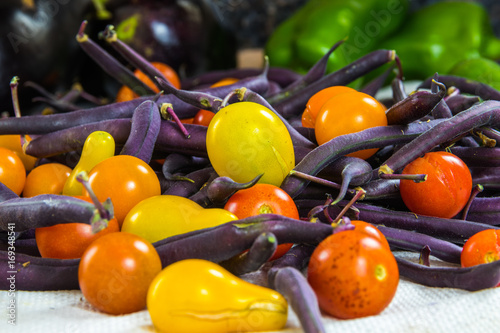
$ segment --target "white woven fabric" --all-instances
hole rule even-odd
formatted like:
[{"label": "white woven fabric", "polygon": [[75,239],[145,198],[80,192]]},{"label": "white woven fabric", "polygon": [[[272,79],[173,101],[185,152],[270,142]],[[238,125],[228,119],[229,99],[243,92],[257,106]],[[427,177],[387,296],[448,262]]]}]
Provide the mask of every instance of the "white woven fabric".
[{"label": "white woven fabric", "polygon": [[[495,333],[500,332],[500,288],[494,288],[476,292],[470,292],[448,288],[429,288],[401,279],[396,295],[390,305],[380,315],[353,320],[338,320],[324,315],[324,321],[327,332],[368,332],[372,333],[381,332],[385,333],[396,332],[468,332]],[[147,310],[128,315],[116,316],[107,315],[96,311],[84,300],[80,291],[26,292],[16,291],[17,309],[16,325],[12,326],[7,323],[7,306],[9,299],[6,291],[0,291],[0,303],[2,308],[0,322],[0,332],[39,332],[78,333],[149,332],[155,332]],[[282,333],[302,332],[298,319],[290,308],[288,323]],[[437,260],[432,260],[431,265],[439,265],[444,264]],[[416,257],[405,253],[399,255]]]}]

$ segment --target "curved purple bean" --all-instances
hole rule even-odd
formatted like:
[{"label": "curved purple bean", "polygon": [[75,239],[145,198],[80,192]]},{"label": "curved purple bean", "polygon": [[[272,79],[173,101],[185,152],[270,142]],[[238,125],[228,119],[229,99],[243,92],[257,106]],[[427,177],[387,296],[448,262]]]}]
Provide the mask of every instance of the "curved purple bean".
[{"label": "curved purple bean", "polygon": [[379,169],[379,173],[391,173],[402,168],[408,163],[432,149],[436,146],[480,126],[489,125],[493,126],[499,123],[500,119],[500,101],[494,101],[490,100],[481,103],[472,107],[471,108],[443,121],[426,131],[394,153]]},{"label": "curved purple bean", "polygon": [[390,66],[389,68],[362,87],[360,91],[373,97],[374,97],[385,84],[386,81],[389,76],[393,71],[395,67],[396,66]]},{"label": "curved purple bean", "polygon": [[[293,169],[311,175],[315,175],[326,166],[341,156],[358,150],[370,148],[378,148],[393,144],[408,142],[424,131],[437,124],[435,123],[443,120],[438,120],[433,122],[417,123],[412,123],[406,126],[396,126],[398,125],[373,127],[362,131],[336,137],[324,144],[319,146],[306,155]],[[292,198],[298,195],[307,185],[309,181],[288,175],[281,185],[281,188],[287,192]]]},{"label": "curved purple bean", "polygon": [[330,86],[337,85],[346,85],[369,72],[387,63],[395,60],[396,56],[395,51],[389,50],[377,50],[368,54],[339,70],[327,75],[304,88],[300,90],[295,94],[286,97],[278,101],[271,103],[278,113],[282,114],[286,119],[297,114],[303,110],[310,97],[319,91]]},{"label": "curved purple bean", "polygon": [[239,276],[240,275],[255,271],[258,269],[272,257],[275,252],[278,245],[275,235],[269,232],[264,232],[257,236],[249,249],[245,252],[227,260],[219,262],[220,265],[235,275]]},{"label": "curved purple bean", "polygon": [[165,178],[175,180],[174,173],[184,170],[194,171],[195,170],[208,165],[209,163],[209,159],[203,157],[199,157],[178,153],[171,153],[165,157],[164,161],[162,165],[162,172]]},{"label": "curved purple bean", "polygon": [[248,188],[256,184],[263,175],[259,175],[249,182],[243,183],[238,183],[234,181],[228,177],[218,177],[214,179],[204,186],[197,192],[188,198],[205,207],[216,205],[224,205],[228,198],[232,195],[239,190]]},{"label": "curved purple bean", "polygon": [[373,179],[367,183],[360,186],[355,189],[364,189],[365,193],[362,199],[367,201],[372,200],[385,200],[395,198],[400,198],[400,192],[399,187],[400,179]]},{"label": "curved purple bean", "polygon": [[127,139],[119,155],[129,155],[137,157],[147,163],[151,161],[156,141],[160,132],[161,120],[160,112],[157,104],[153,101],[149,100],[142,103],[135,110],[131,120],[130,134]]},{"label": "curved purple bean", "polygon": [[500,167],[469,167],[472,176],[473,184],[478,184],[482,185],[486,189],[500,189]]},{"label": "curved purple bean", "polygon": [[3,202],[12,199],[18,198],[20,197],[4,184],[0,182],[0,202]]},{"label": "curved purple bean", "polygon": [[[500,100],[500,92],[489,85],[462,77],[450,75],[439,75],[439,81],[448,87],[455,87],[459,89],[461,93],[465,93],[481,97],[484,100]],[[418,88],[430,88],[431,84],[432,78],[427,78]]]},{"label": "curved purple bean", "polygon": [[[78,276],[78,268],[80,259],[53,259],[27,255],[22,253],[16,252],[14,261],[8,251],[0,251],[0,290],[11,290],[11,281],[17,290],[36,291],[59,290],[74,290],[79,289]],[[10,266],[13,260],[14,267]]]},{"label": "curved purple bean", "polygon": [[383,233],[391,247],[395,247],[399,249],[419,252],[425,246],[429,247],[433,256],[442,260],[452,263],[460,264],[460,260],[462,249],[462,247],[450,242],[436,238],[432,236],[423,234],[416,232],[380,225],[375,226]]},{"label": "curved purple bean", "polygon": [[395,77],[391,82],[391,86],[393,101],[395,103],[397,103],[407,98],[408,96],[405,89],[404,82],[401,78],[397,77]]},{"label": "curved purple bean", "polygon": [[475,197],[470,206],[468,211],[467,220],[479,222],[492,225],[500,225],[500,197],[495,196],[493,197]]},{"label": "curved purple bean", "polygon": [[389,125],[405,125],[422,118],[430,113],[442,99],[445,93],[435,93],[423,90],[415,92],[392,106],[386,111],[387,121]]},{"label": "curved purple bean", "polygon": [[14,198],[0,203],[0,230],[7,231],[10,224],[14,223],[16,232],[28,230],[34,228],[50,226],[57,224],[77,222],[90,224],[92,219],[96,213],[95,208],[93,204],[80,199],[68,196],[48,194],[44,194],[29,198]]},{"label": "curved purple bean", "polygon": [[412,262],[401,258],[396,257],[400,275],[420,284],[431,287],[452,288],[456,288],[471,291],[476,291],[496,287],[500,282],[500,260],[489,263],[465,268],[459,267],[430,267]]},{"label": "curved purple bean", "polygon": [[467,109],[480,102],[481,98],[478,96],[472,96],[460,94],[454,94],[449,96],[445,97],[445,101],[453,115],[454,115]]},{"label": "curved purple bean", "polygon": [[185,175],[185,179],[177,180],[170,184],[166,191],[161,194],[168,195],[175,195],[185,197],[187,198],[191,196],[200,191],[201,187],[205,184],[211,179],[215,178],[216,174],[212,166],[197,170]]},{"label": "curved purple bean", "polygon": [[460,158],[470,167],[500,167],[500,147],[466,147],[454,146],[450,148],[451,152]]}]

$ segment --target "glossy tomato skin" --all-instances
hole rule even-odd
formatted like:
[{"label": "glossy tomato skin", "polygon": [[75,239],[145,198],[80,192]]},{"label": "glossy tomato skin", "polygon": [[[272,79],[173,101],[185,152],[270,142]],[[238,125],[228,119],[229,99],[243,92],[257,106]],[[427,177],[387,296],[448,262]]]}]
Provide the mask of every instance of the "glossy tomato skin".
[{"label": "glossy tomato skin", "polygon": [[115,315],[132,313],[146,308],[147,292],[150,284],[154,278],[162,269],[160,257],[153,246],[139,236],[124,232],[116,232],[104,236],[94,241],[83,254],[79,265],[78,276],[80,288],[86,300],[93,306],[103,312]]},{"label": "glossy tomato skin", "polygon": [[[34,168],[36,163],[38,159],[35,157],[25,154],[25,153],[21,144],[21,136],[12,134],[13,135],[0,135],[0,146],[11,150],[15,152],[20,158],[22,160],[25,167],[26,171],[30,171]],[[29,135],[25,135],[25,140],[30,141],[31,139]]]},{"label": "glossy tomato skin", "polygon": [[365,234],[375,238],[381,242],[383,246],[390,250],[390,246],[386,238],[381,231],[370,223],[364,221],[358,220],[351,220],[351,223],[355,226],[354,230],[365,233]]},{"label": "glossy tomato skin", "polygon": [[22,192],[25,184],[26,178],[26,170],[24,165],[22,161],[15,152],[9,149],[0,146],[0,181],[5,185],[11,190],[19,196]]},{"label": "glossy tomato skin", "polygon": [[215,113],[207,110],[202,109],[200,110],[199,110],[193,119],[192,124],[194,124],[206,126],[208,127],[210,123],[210,122],[215,115]]},{"label": "glossy tomato skin", "polygon": [[463,247],[461,257],[461,263],[462,267],[468,267],[486,263],[489,263],[500,259],[500,230],[494,229],[486,229],[475,234],[467,240]]},{"label": "glossy tomato skin", "polygon": [[418,158],[407,165],[402,172],[404,174],[427,174],[427,180],[417,183],[411,180],[401,180],[400,185],[400,191],[402,199],[409,210],[417,214],[446,218],[451,218],[458,214],[465,206],[470,196],[472,188],[472,178],[469,170],[466,164],[458,157],[448,152],[429,152],[422,157]]},{"label": "glossy tomato skin", "polygon": [[[315,126],[315,134],[318,144],[323,144],[336,137],[346,134],[358,132],[372,127],[381,126],[387,126],[387,118],[385,114],[386,108],[374,98],[369,95],[356,91],[354,92],[348,92],[339,94],[327,100],[320,110],[316,119]],[[348,156],[353,156],[366,159],[372,156],[378,149],[366,149],[348,154]]]},{"label": "glossy tomato skin", "polygon": [[[108,222],[108,226],[104,229],[95,234],[92,234],[91,225],[83,223],[67,223],[54,225],[49,227],[37,228],[35,232],[36,243],[41,256],[45,258],[68,259],[73,259],[80,258],[89,245],[95,240],[107,234],[120,231],[117,219],[113,218]],[[79,198],[88,202],[93,202],[87,197],[79,196]]]},{"label": "glossy tomato skin", "polygon": [[399,270],[393,254],[377,239],[355,230],[347,230],[332,235],[323,240],[314,251],[310,259],[308,270],[308,280],[317,297],[321,309],[330,315],[342,319],[351,319],[375,315],[383,311],[391,302],[396,292],[399,280]]},{"label": "glossy tomato skin", "polygon": [[[136,157],[128,155],[118,155],[108,158],[94,166],[89,173],[89,183],[100,202],[104,202],[108,197],[112,200],[115,215],[121,227],[124,219],[127,214],[136,204],[145,199],[153,196],[161,194],[161,190],[159,180],[154,171],[147,163]],[[85,192],[86,197],[89,194]]]},{"label": "glossy tomato skin", "polygon": [[[223,207],[234,214],[240,219],[255,215],[268,213],[281,215],[296,219],[299,219],[299,213],[294,201],[285,191],[278,187],[270,184],[257,184],[247,189],[239,190],[231,196]],[[276,259],[284,255],[294,245],[290,243],[279,244],[276,251],[270,260]]]},{"label": "glossy tomato skin", "polygon": [[250,102],[236,102],[225,107],[218,111],[212,120],[207,130],[206,143],[208,156],[212,165],[219,176],[227,176],[238,182],[248,182],[261,175],[259,182],[279,186],[295,165],[295,158],[293,144],[289,133],[283,121],[273,112],[261,104]]},{"label": "glossy tomato skin", "polygon": [[67,166],[60,163],[48,163],[37,166],[28,173],[22,195],[25,197],[31,197],[42,194],[62,194],[63,189],[67,179],[71,173],[72,169]]},{"label": "glossy tomato skin", "polygon": [[301,122],[303,127],[314,128],[317,116],[320,110],[327,100],[339,94],[347,92],[356,92],[356,90],[352,88],[345,86],[332,86],[321,90],[312,96],[308,101],[304,110],[301,118]]}]

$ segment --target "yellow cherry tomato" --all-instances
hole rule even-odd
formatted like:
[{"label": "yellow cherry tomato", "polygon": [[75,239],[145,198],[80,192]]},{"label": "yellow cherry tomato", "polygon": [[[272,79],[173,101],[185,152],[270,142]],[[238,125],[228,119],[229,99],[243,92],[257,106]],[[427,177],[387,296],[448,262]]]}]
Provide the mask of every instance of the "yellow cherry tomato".
[{"label": "yellow cherry tomato", "polygon": [[204,208],[195,202],[187,198],[173,195],[158,195],[146,199],[140,202],[131,209],[125,218],[121,230],[138,235],[153,243],[162,239],[191,231],[215,226],[238,219],[236,215],[222,208]]},{"label": "yellow cherry tomato", "polygon": [[88,173],[95,165],[108,158],[114,156],[115,152],[115,142],[113,137],[108,133],[104,131],[95,131],[88,136],[84,144],[79,162],[77,164],[73,169],[64,186],[62,193],[65,195],[78,196],[83,194],[83,185],[75,178],[80,172],[84,171]]},{"label": "yellow cherry tomato", "polygon": [[285,125],[278,116],[266,107],[254,102],[238,102],[229,105],[218,111],[208,126],[206,141],[208,156],[215,170],[219,176],[227,176],[238,182],[247,182],[262,174],[259,182],[280,186],[283,180],[295,165],[295,156],[291,137]]},{"label": "yellow cherry tomato", "polygon": [[202,332],[207,333],[273,331],[282,329],[286,325],[288,310],[288,304],[282,295],[271,289],[249,283],[235,276],[220,266],[207,260],[195,259],[186,259],[172,264],[163,269],[155,278],[150,285],[147,298],[147,307],[151,318],[156,329],[161,332]]}]

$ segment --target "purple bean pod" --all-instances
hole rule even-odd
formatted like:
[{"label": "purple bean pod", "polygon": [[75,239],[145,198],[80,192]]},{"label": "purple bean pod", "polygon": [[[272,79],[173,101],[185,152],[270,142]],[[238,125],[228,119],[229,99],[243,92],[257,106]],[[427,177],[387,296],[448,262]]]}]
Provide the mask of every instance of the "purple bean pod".
[{"label": "purple bean pod", "polygon": [[435,237],[408,230],[393,228],[381,225],[375,226],[384,234],[391,247],[395,247],[399,249],[418,252],[425,246],[429,247],[433,256],[442,260],[452,263],[460,264],[460,260],[462,248],[454,243],[439,239]]},{"label": "purple bean pod", "polygon": [[[79,289],[78,276],[78,268],[80,259],[53,259],[27,255],[23,253],[16,252],[14,257],[7,251],[0,251],[0,290],[7,290],[11,289],[11,281],[15,286],[16,290],[36,291],[59,290],[75,290]],[[15,268],[10,267],[11,261],[15,261]]]},{"label": "purple bean pod", "polygon": [[365,193],[362,199],[368,201],[375,200],[384,200],[396,198],[400,198],[400,192],[399,187],[400,179],[373,179],[367,183],[360,186],[354,189],[364,189]]},{"label": "purple bean pod", "polygon": [[157,104],[151,99],[140,104],[135,110],[131,120],[130,134],[127,139],[119,155],[129,155],[134,156],[142,160],[148,164],[151,160],[155,146],[156,141],[160,132],[161,120],[160,112]]},{"label": "purple bean pod", "polygon": [[430,267],[412,262],[401,258],[396,258],[400,275],[409,279],[416,283],[431,287],[450,288],[454,288],[472,291],[476,291],[496,287],[500,282],[500,260],[485,264],[465,268],[459,267]]},{"label": "purple bean pod", "polygon": [[474,96],[459,94],[454,94],[444,98],[445,101],[453,115],[457,114],[467,109],[480,102],[481,98],[478,96]]},{"label": "purple bean pod", "polygon": [[300,90],[296,93],[273,103],[272,104],[278,113],[282,114],[286,119],[301,112],[312,95],[321,90],[330,86],[339,85],[346,85],[359,78],[371,71],[383,65],[392,61],[396,58],[396,53],[392,50],[377,50],[368,54],[339,70],[327,75],[304,88]]},{"label": "purple bean pod", "polygon": [[226,260],[250,248],[257,236],[264,232],[272,232],[277,238],[279,243],[311,243],[316,244],[332,233],[333,228],[326,224],[306,222],[274,214],[261,214],[254,216],[230,222],[214,227],[187,233],[175,238],[168,238],[154,243],[162,261],[163,267],[182,259],[191,258],[205,259],[215,262]]},{"label": "purple bean pod", "polygon": [[444,93],[435,93],[423,90],[414,92],[404,99],[390,107],[386,112],[388,125],[405,125],[417,120],[418,120],[431,113],[438,103],[442,100]]},{"label": "purple bean pod", "polygon": [[263,175],[259,175],[249,182],[243,183],[238,183],[227,177],[218,177],[214,179],[201,188],[200,190],[189,197],[189,198],[204,207],[207,207],[224,205],[228,198],[239,190],[249,188],[256,184]]},{"label": "purple bean pod", "polygon": [[[294,170],[302,172],[313,176],[317,174],[326,166],[341,156],[358,150],[370,148],[378,148],[397,143],[399,144],[410,141],[424,131],[436,125],[436,123],[442,120],[432,122],[414,123],[403,126],[394,125],[390,126],[380,126],[371,128],[358,132],[336,137],[314,149],[308,154],[295,166]],[[292,198],[298,195],[307,185],[309,181],[288,175],[281,185],[281,188],[287,192]]]},{"label": "purple bean pod", "polygon": [[269,232],[264,232],[257,236],[251,246],[247,251],[227,260],[219,262],[220,265],[235,275],[239,276],[257,270],[271,258],[275,252],[278,245],[275,235]]},{"label": "purple bean pod", "polygon": [[[448,87],[455,87],[459,89],[461,93],[464,93],[472,95],[478,96],[484,100],[500,100],[500,92],[489,85],[462,77],[450,75],[439,75],[439,81]],[[419,88],[430,88],[431,84],[432,78],[429,78],[422,82]]]},{"label": "purple bean pod", "polygon": [[4,184],[1,181],[0,184],[0,203],[11,199],[19,198],[20,197],[9,188]]},{"label": "purple bean pod", "polygon": [[168,179],[174,180],[177,178],[173,174],[180,171],[185,170],[189,170],[189,172],[196,170],[200,168],[205,167],[210,163],[208,159],[203,157],[199,157],[178,153],[171,153],[165,157],[164,161],[162,165],[162,172],[165,178]]},{"label": "purple bean pod", "polygon": [[500,147],[488,148],[490,147],[466,147],[454,146],[450,148],[451,152],[460,158],[470,167],[500,167]]},{"label": "purple bean pod", "polygon": [[9,225],[15,224],[15,231],[19,232],[28,230],[34,228],[52,226],[56,224],[77,222],[91,224],[91,222],[97,212],[93,204],[80,199],[68,196],[48,194],[44,194],[28,198],[14,198],[0,203],[0,230],[5,231],[9,230]]},{"label": "purple bean pod", "polygon": [[406,92],[404,82],[401,78],[397,77],[395,77],[391,82],[391,86],[393,101],[395,103],[397,103],[407,98],[409,96]]},{"label": "purple bean pod", "polygon": [[433,118],[437,119],[442,118],[449,118],[453,116],[453,114],[447,103],[446,103],[444,99],[442,99],[432,110],[431,114]]},{"label": "purple bean pod", "polygon": [[185,175],[185,180],[177,180],[173,182],[163,194],[166,195],[175,195],[184,197],[188,198],[199,192],[203,185],[205,185],[207,182],[216,177],[216,174],[212,166],[197,170]]},{"label": "purple bean pod", "polygon": [[500,225],[500,197],[494,196],[490,197],[475,197],[471,204],[467,216],[467,220],[474,221],[492,225],[495,226]]},{"label": "purple bean pod", "polygon": [[473,184],[479,184],[483,186],[487,191],[492,189],[496,190],[500,189],[500,167],[469,167],[471,173]]},{"label": "purple bean pod", "polygon": [[85,34],[84,31],[88,21],[83,21],[76,37],[76,39],[83,51],[94,60],[95,63],[108,74],[122,84],[127,86],[140,96],[149,95],[154,95],[154,93],[149,86],[148,86],[134,75],[134,73],[107,52]]},{"label": "purple bean pod", "polygon": [[379,169],[378,173],[394,173],[394,170],[399,170],[413,160],[431,150],[438,145],[480,126],[490,125],[494,126],[499,123],[500,109],[500,101],[489,100],[476,105],[467,110],[456,115],[451,118],[445,119],[440,123],[426,131],[394,153]]},{"label": "purple bean pod", "polygon": [[374,97],[385,84],[389,76],[394,70],[395,66],[390,66],[390,67],[366,84],[360,89],[360,92],[362,92],[371,96]]},{"label": "purple bean pod", "polygon": [[338,47],[344,43],[346,39],[342,39],[333,45],[313,66],[309,69],[307,73],[297,80],[296,80],[281,90],[276,94],[266,96],[266,99],[272,104],[277,102],[287,97],[296,93],[308,85],[320,79],[325,75],[328,63],[330,56]]}]

